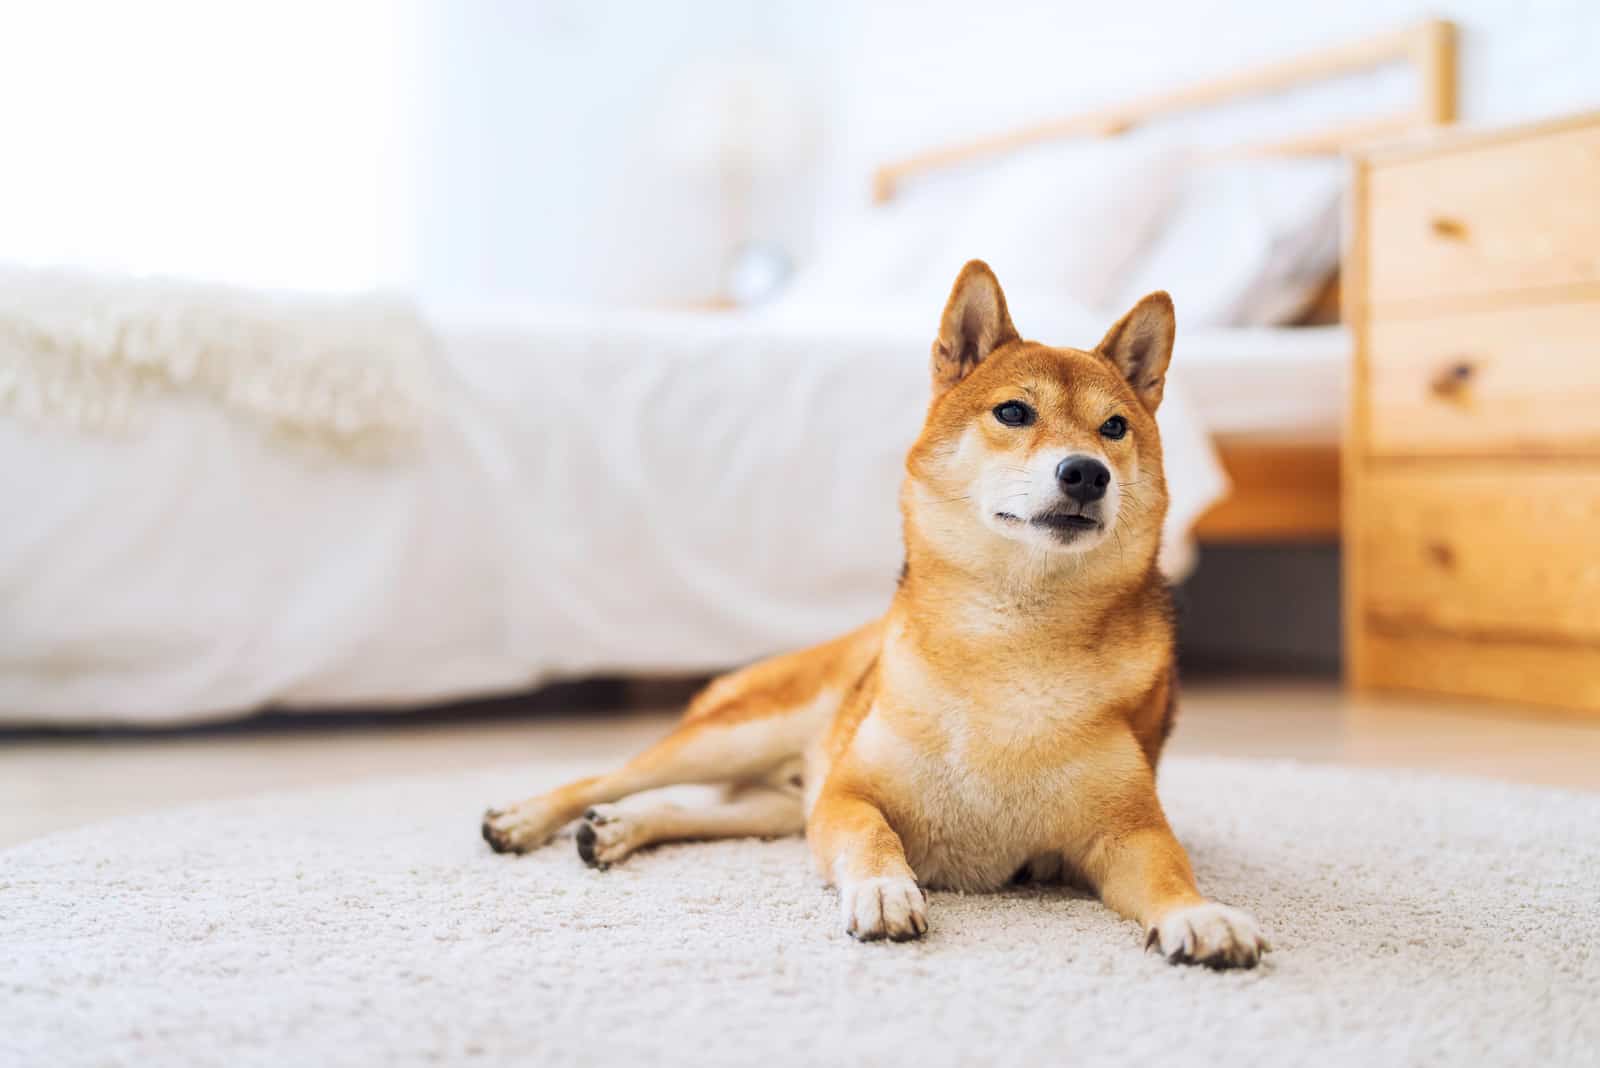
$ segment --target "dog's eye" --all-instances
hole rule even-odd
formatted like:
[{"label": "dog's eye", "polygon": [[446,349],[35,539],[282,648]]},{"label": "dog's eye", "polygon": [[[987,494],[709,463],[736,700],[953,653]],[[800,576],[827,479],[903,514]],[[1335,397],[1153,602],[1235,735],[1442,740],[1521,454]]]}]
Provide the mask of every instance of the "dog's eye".
[{"label": "dog's eye", "polygon": [[1100,428],[1100,434],[1109,439],[1118,440],[1124,437],[1128,429],[1126,419],[1121,416],[1112,416],[1104,422]]},{"label": "dog's eye", "polygon": [[1006,426],[1017,427],[1031,425],[1036,419],[1034,410],[1020,401],[1007,401],[995,407],[993,413],[997,420]]}]

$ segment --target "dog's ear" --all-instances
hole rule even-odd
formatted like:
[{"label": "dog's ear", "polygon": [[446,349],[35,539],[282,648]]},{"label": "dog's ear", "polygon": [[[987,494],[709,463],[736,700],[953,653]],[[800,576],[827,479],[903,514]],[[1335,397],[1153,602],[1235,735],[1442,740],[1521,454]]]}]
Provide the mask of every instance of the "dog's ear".
[{"label": "dog's ear", "polygon": [[1095,350],[1118,369],[1150,412],[1154,413],[1162,400],[1165,378],[1175,341],[1175,313],[1172,300],[1165,291],[1156,291],[1144,297],[1110,329]]},{"label": "dog's ear", "polygon": [[992,270],[982,260],[972,260],[965,264],[955,282],[943,313],[938,335],[932,347],[932,381],[935,395],[942,393],[960,381],[996,348],[1020,338],[1010,318],[1002,289]]}]

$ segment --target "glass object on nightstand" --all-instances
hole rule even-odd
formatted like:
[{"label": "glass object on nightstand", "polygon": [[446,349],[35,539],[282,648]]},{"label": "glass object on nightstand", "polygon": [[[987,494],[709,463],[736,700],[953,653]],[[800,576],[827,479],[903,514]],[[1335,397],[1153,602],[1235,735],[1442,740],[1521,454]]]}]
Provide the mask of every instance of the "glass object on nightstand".
[{"label": "glass object on nightstand", "polygon": [[793,264],[789,254],[778,243],[761,241],[746,241],[736,247],[729,259],[723,283],[724,291],[737,307],[751,307],[767,302],[779,292],[792,274]]}]

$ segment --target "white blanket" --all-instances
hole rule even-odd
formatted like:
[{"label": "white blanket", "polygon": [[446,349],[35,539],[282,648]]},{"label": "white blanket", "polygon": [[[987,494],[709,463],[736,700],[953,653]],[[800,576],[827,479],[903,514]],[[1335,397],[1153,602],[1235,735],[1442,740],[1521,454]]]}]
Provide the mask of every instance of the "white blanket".
[{"label": "white blanket", "polygon": [[[240,715],[267,705],[311,707],[443,699],[517,689],[550,677],[598,671],[704,671],[826,638],[884,610],[901,560],[895,492],[926,404],[926,330],[899,325],[787,323],[738,317],[597,312],[505,317],[443,312],[429,317],[439,361],[419,445],[403,459],[375,462],[281,438],[203,393],[172,391],[149,396],[151,419],[121,436],[0,415],[0,704],[0,723],[170,723]],[[1180,369],[1161,414],[1173,494],[1171,546],[1224,487],[1202,429],[1184,406]],[[1049,339],[1089,344],[1099,335]]]}]

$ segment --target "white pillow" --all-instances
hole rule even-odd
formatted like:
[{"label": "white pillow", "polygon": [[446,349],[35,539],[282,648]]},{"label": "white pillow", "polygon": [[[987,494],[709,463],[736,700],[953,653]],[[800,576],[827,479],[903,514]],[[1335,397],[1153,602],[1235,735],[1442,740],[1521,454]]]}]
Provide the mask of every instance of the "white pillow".
[{"label": "white pillow", "polygon": [[[909,303],[927,295],[921,291],[928,276],[928,264],[938,251],[950,219],[960,213],[973,196],[973,183],[959,174],[912,184],[887,205],[874,207],[839,227],[838,236],[826,242],[818,255],[801,268],[773,305],[778,309]],[[942,302],[956,273],[952,271],[937,299]]]},{"label": "white pillow", "polygon": [[1313,301],[1338,265],[1341,200],[1346,172],[1339,160],[1310,160],[1257,160],[1197,165],[1188,179],[1175,216],[1130,274],[1110,308],[1127,307],[1147,292],[1165,288],[1174,298],[1180,323],[1209,326],[1274,325],[1295,321]]},{"label": "white pillow", "polygon": [[986,259],[1005,288],[1052,295],[1085,308],[1104,308],[1120,292],[1128,274],[1175,206],[1185,172],[1181,152],[1130,139],[1070,141],[1024,150],[987,176],[971,207],[949,226],[942,249],[930,263],[936,277],[952,279],[962,263],[971,258]]},{"label": "white pillow", "polygon": [[1076,142],[1032,148],[999,164],[908,181],[895,200],[854,222],[797,276],[773,304],[777,312],[875,303],[938,310],[963,263],[975,257],[990,262],[1007,293],[1028,293],[1035,309],[1047,301],[1065,313],[1101,305],[1120,287],[1128,270],[1175,204],[1183,173],[1181,154],[1130,140]]}]

